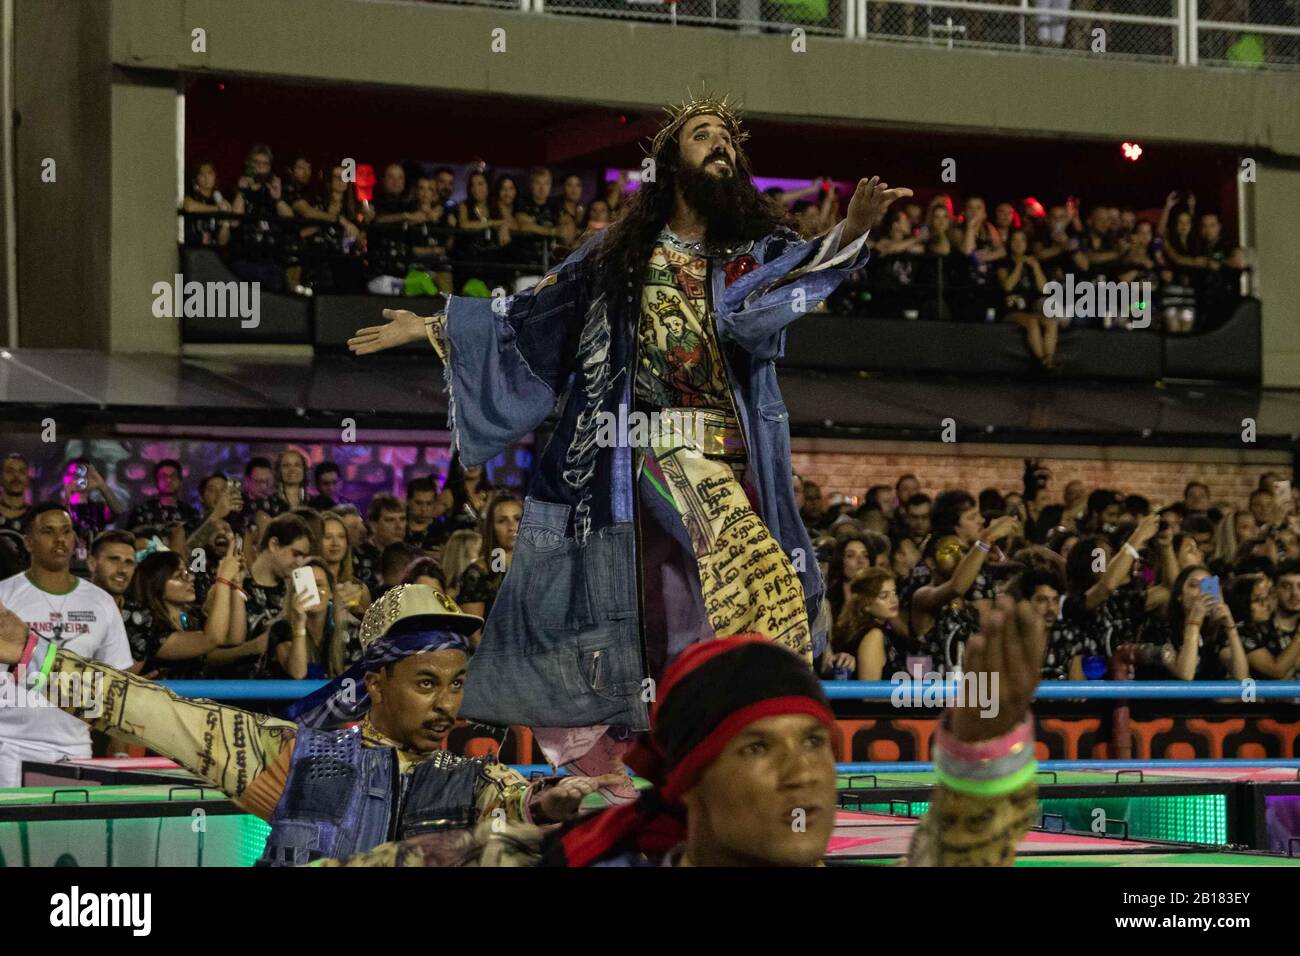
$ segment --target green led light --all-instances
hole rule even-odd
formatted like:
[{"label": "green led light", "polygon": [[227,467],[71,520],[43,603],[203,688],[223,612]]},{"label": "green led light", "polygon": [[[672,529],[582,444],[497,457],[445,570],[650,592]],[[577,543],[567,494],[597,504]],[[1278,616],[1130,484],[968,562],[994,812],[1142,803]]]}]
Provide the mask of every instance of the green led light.
[{"label": "green led light", "polygon": [[1096,811],[1101,810],[1108,824],[1105,835],[1120,836],[1125,832],[1118,822],[1127,821],[1127,836],[1136,839],[1151,839],[1217,845],[1227,845],[1227,800],[1224,794],[1095,798],[1044,799],[1039,802],[1042,812],[1063,818],[1065,829],[1090,834],[1098,817]]},{"label": "green led light", "polygon": [[[192,817],[117,818],[78,820],[55,820],[0,823],[0,866],[48,866],[60,864],[85,866],[242,867],[252,866],[262,854],[270,826],[255,816],[207,814],[204,820],[205,833],[194,833]],[[28,839],[24,840],[20,830],[25,826]]]},{"label": "green led light", "polygon": [[260,818],[250,815],[243,815],[233,818],[239,824],[236,853],[238,860],[234,865],[239,866],[252,866],[263,854],[266,841],[271,829],[270,825]]}]

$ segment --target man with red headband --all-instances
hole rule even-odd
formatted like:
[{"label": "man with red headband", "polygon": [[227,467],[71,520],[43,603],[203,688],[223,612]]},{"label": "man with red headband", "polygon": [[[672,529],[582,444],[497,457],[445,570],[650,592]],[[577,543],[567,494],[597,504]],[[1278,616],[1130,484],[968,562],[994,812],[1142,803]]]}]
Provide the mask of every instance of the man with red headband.
[{"label": "man with red headband", "polygon": [[[761,636],[744,635],[698,644],[684,651],[666,671],[652,715],[652,732],[631,751],[629,763],[653,784],[632,803],[600,811],[547,835],[541,844],[542,866],[806,866],[819,864],[827,850],[836,817],[835,721],[819,682],[797,655]],[[1003,596],[965,647],[966,672],[997,674],[997,706],[983,712],[972,702],[946,712],[931,744],[939,784],[906,856],[909,866],[1011,865],[1018,841],[1033,823],[1037,810],[1033,721],[1028,709],[1039,679],[1045,643],[1042,623],[1027,605]],[[437,866],[436,847],[417,837],[350,859],[348,865]],[[493,865],[531,865],[537,852],[518,828],[497,827],[513,851],[491,853]]]},{"label": "man with red headband", "polygon": [[[543,865],[580,866],[816,866],[826,853],[836,817],[835,722],[819,682],[792,654],[769,641],[747,636],[722,639],[687,649],[667,671],[652,715],[653,731],[629,756],[633,768],[656,783],[633,803],[585,818],[547,840]],[[974,701],[946,712],[932,744],[939,786],[910,846],[908,865],[1011,865],[1017,842],[1032,824],[1037,807],[1033,725],[1028,710],[1039,676],[1044,647],[1043,627],[1026,606],[1003,597],[967,646],[967,671],[997,673],[998,708],[984,717]]]}]

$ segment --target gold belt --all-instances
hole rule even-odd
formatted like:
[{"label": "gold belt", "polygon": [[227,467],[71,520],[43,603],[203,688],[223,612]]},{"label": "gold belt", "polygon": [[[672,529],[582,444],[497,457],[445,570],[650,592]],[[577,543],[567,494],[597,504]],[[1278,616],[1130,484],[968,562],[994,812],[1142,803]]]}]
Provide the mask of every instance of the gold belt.
[{"label": "gold belt", "polygon": [[729,414],[714,408],[662,408],[660,415],[669,419],[675,427],[682,429],[693,445],[698,445],[705,457],[727,461],[745,461],[747,457],[743,434],[738,420]]}]

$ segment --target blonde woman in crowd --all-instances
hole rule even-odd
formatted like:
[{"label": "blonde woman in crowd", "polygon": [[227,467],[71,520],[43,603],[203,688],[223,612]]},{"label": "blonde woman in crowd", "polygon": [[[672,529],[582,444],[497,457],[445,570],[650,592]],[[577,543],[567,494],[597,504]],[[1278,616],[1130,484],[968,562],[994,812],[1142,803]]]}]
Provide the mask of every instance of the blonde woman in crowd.
[{"label": "blonde woman in crowd", "polygon": [[335,598],[339,607],[359,623],[372,599],[367,587],[354,573],[352,550],[345,521],[340,515],[328,513],[322,516],[320,555],[335,584]]},{"label": "blonde woman in crowd", "polygon": [[446,576],[448,592],[452,597],[456,596],[461,576],[466,568],[479,559],[482,546],[482,536],[478,531],[463,529],[452,533],[444,548],[442,556],[442,569]]},{"label": "blonde woman in crowd", "polygon": [[312,569],[320,600],[314,608],[302,610],[296,593],[290,585],[281,616],[271,624],[267,644],[270,677],[281,679],[331,679],[346,671],[349,643],[352,638],[348,624],[349,616],[341,612],[335,601],[333,576],[321,558],[312,556],[301,565]]},{"label": "blonde woman in crowd", "polygon": [[1212,544],[1211,560],[1232,563],[1236,560],[1238,550],[1243,543],[1253,540],[1259,533],[1259,526],[1251,511],[1233,509],[1225,511],[1217,526]]}]

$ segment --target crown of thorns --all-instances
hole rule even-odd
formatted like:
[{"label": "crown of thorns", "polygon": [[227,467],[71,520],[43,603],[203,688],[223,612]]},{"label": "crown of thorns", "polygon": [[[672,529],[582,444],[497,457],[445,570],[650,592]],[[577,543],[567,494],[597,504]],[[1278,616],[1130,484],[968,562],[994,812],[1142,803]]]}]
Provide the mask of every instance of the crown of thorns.
[{"label": "crown of thorns", "polygon": [[703,92],[697,96],[688,92],[688,99],[680,105],[663,107],[668,117],[652,141],[650,154],[657,157],[664,145],[675,137],[685,123],[692,117],[702,115],[716,115],[721,119],[731,136],[734,146],[744,142],[750,135],[741,128],[742,118],[738,104],[733,103],[729,93],[720,96]]}]

